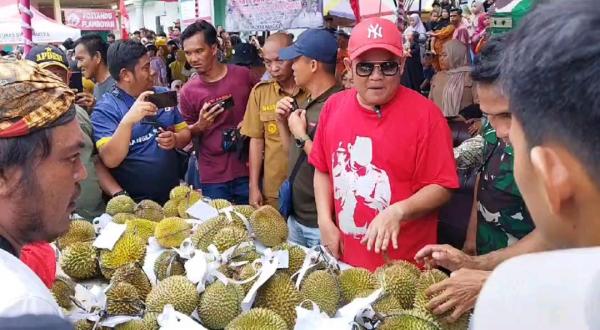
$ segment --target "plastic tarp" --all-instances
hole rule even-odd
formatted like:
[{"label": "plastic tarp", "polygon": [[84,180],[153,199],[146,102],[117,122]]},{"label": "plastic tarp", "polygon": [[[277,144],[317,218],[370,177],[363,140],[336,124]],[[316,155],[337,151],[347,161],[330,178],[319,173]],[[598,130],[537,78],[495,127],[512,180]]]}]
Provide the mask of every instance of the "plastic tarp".
[{"label": "plastic tarp", "polygon": [[[30,8],[33,13],[32,23],[33,31],[33,41],[35,44],[56,43],[61,43],[68,38],[76,39],[81,36],[80,30],[61,24],[45,16],[33,7]],[[21,30],[21,19],[18,8],[17,2],[13,0],[0,0],[0,45],[8,45],[23,44],[23,38]]]}]

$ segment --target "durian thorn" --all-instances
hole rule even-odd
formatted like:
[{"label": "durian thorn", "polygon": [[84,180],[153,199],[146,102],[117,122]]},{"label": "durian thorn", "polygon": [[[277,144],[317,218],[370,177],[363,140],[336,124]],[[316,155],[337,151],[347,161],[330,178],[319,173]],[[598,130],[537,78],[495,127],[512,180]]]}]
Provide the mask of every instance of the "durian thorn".
[{"label": "durian thorn", "polygon": [[157,239],[161,239],[169,237],[174,236],[183,232],[190,230],[189,228],[187,229],[183,229],[176,232],[159,237],[157,237]]}]

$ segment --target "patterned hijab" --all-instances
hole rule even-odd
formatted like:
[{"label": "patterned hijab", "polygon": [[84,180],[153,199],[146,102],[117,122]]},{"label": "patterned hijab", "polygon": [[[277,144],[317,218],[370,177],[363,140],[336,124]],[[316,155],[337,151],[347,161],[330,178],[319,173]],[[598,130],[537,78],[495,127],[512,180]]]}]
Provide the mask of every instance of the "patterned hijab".
[{"label": "patterned hijab", "polygon": [[13,138],[28,135],[37,130],[56,126],[57,120],[65,115],[74,117],[74,111],[71,111],[75,96],[74,92],[59,78],[50,72],[41,68],[33,62],[0,59],[0,138]]}]

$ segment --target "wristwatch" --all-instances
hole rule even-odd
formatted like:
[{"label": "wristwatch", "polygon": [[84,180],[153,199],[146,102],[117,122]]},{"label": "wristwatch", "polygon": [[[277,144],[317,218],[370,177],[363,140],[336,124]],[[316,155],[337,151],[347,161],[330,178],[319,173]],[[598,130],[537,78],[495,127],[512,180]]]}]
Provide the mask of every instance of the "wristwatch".
[{"label": "wristwatch", "polygon": [[128,193],[124,190],[122,190],[118,192],[113,194],[111,197],[113,198],[119,196],[123,195],[128,196]]},{"label": "wristwatch", "polygon": [[301,149],[305,147],[306,142],[310,140],[310,137],[307,135],[302,136],[304,137],[296,138],[295,140],[296,146]]}]

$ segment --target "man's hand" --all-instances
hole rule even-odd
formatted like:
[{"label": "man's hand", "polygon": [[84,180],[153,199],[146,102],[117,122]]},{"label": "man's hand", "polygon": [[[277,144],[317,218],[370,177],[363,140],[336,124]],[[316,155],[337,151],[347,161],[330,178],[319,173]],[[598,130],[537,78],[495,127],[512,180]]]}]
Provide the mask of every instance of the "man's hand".
[{"label": "man's hand", "polygon": [[213,124],[216,117],[223,113],[225,109],[221,105],[218,101],[217,103],[211,105],[210,103],[205,103],[200,112],[198,120],[195,125],[197,127],[202,131],[206,130]]},{"label": "man's hand", "polygon": [[343,245],[341,239],[341,234],[339,230],[333,222],[326,225],[319,224],[321,236],[321,244],[327,248],[336,259],[339,259],[343,251]]},{"label": "man's hand", "polygon": [[95,101],[96,101],[93,95],[87,92],[82,92],[77,94],[76,93],[75,103],[80,106],[87,109],[91,108],[95,105]]},{"label": "man's hand", "polygon": [[465,122],[469,125],[469,126],[468,130],[470,135],[473,136],[477,135],[479,132],[482,126],[482,124],[481,119],[470,119]]},{"label": "man's hand", "polygon": [[418,263],[425,264],[431,267],[442,267],[454,272],[464,267],[472,267],[473,263],[473,257],[468,255],[461,251],[447,244],[445,245],[428,245],[424,247],[415,255],[415,259]]},{"label": "man's hand", "polygon": [[366,244],[368,252],[374,250],[376,254],[388,249],[390,240],[394,249],[398,249],[398,240],[397,240],[400,229],[400,221],[403,220],[403,213],[399,205],[395,204],[392,204],[377,215],[369,225],[367,231],[360,244]]},{"label": "man's hand", "polygon": [[146,91],[139,95],[139,96],[135,102],[123,118],[121,122],[132,126],[140,122],[144,118],[148,116],[154,116],[157,114],[158,110],[156,106],[153,103],[146,101],[146,97],[155,93],[151,91]]},{"label": "man's hand", "polygon": [[293,112],[289,115],[288,120],[288,125],[293,136],[298,139],[303,137],[307,135],[307,127],[306,114],[306,110],[301,109]]},{"label": "man's hand", "polygon": [[276,105],[277,120],[284,123],[287,123],[288,118],[293,110],[293,98],[289,97],[282,97],[284,98],[280,99]]},{"label": "man's hand", "polygon": [[426,307],[436,315],[440,315],[449,311],[453,311],[446,319],[447,322],[451,323],[456,321],[465,313],[474,308],[478,296],[484,284],[491,272],[478,270],[466,269],[461,269],[451,274],[450,278],[431,286],[426,292],[427,295],[434,296],[430,301]]},{"label": "man's hand", "polygon": [[167,150],[171,150],[175,148],[177,143],[176,136],[174,132],[170,131],[165,131],[164,129],[160,128],[159,127],[160,132],[157,138],[156,139],[160,148]]},{"label": "man's hand", "polygon": [[250,185],[249,190],[249,205],[253,206],[254,208],[258,208],[262,206],[263,204],[263,196],[259,188],[252,185]]}]

